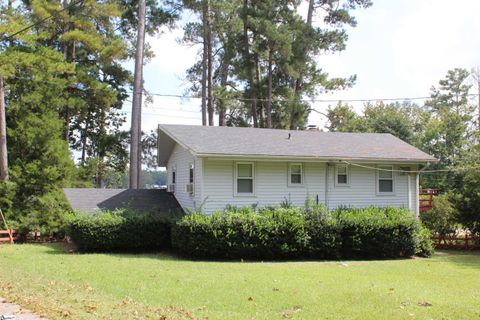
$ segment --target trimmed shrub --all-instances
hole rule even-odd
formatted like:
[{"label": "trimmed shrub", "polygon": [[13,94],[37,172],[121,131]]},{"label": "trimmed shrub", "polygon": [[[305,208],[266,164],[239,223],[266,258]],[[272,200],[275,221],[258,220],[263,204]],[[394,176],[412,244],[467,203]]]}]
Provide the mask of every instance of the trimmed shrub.
[{"label": "trimmed shrub", "polygon": [[228,258],[281,259],[298,257],[315,258],[391,258],[412,256],[415,252],[420,224],[408,210],[393,208],[340,209],[330,213],[323,207],[317,207],[304,210],[297,208],[266,208],[256,212],[246,207],[241,209],[230,208],[223,212],[217,212],[210,216],[195,213],[186,216],[172,228],[172,244],[184,255],[197,258]]},{"label": "trimmed shrub", "polygon": [[335,210],[333,214],[339,226],[342,243],[339,256],[351,258],[384,258],[407,257],[414,255],[415,251],[415,237],[419,230],[419,223],[408,210],[400,209],[391,207],[385,208],[370,207],[363,209],[358,209],[352,208]]},{"label": "trimmed shrub", "polygon": [[172,232],[172,244],[183,254],[193,257],[228,258],[261,258],[268,259],[294,257],[302,255],[307,242],[307,236],[305,230],[305,221],[302,210],[295,208],[286,209],[282,208],[275,209],[267,208],[257,213],[247,207],[222,213],[217,212],[210,216],[196,213],[188,215],[175,225]]},{"label": "trimmed shrub", "polygon": [[118,210],[110,212],[104,212],[96,214],[75,214],[70,220],[68,226],[68,234],[80,251],[89,252],[126,251],[140,250],[144,251],[157,249],[165,247],[169,245],[170,235],[170,224],[164,219],[155,214],[149,213],[137,213],[124,210]]}]

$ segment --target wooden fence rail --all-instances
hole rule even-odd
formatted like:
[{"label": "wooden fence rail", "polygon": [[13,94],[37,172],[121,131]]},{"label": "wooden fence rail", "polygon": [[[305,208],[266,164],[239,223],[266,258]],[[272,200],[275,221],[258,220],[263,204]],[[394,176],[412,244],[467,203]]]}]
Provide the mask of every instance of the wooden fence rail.
[{"label": "wooden fence rail", "polygon": [[9,229],[7,230],[0,230],[0,243],[4,242],[8,242],[13,245],[14,241],[18,240],[18,235],[17,230],[13,229]]},{"label": "wooden fence rail", "polygon": [[463,235],[434,235],[432,239],[433,239],[436,249],[450,249],[465,250],[469,250],[480,249],[480,236],[474,236],[467,234]]}]

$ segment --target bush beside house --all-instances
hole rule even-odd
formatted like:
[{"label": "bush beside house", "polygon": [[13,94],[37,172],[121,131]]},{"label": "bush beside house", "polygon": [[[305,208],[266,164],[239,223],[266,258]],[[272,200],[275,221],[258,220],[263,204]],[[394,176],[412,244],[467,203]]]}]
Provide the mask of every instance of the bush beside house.
[{"label": "bush beside house", "polygon": [[389,258],[410,257],[416,253],[425,256],[431,255],[433,250],[429,231],[421,227],[419,221],[406,209],[373,207],[362,209],[342,208],[329,212],[324,206],[310,205],[303,209],[296,207],[269,207],[258,210],[247,207],[239,208],[231,207],[222,212],[217,212],[212,215],[193,213],[185,216],[177,222],[167,220],[164,216],[153,213],[140,213],[129,210],[108,211],[96,214],[75,214],[69,219],[68,234],[81,252],[105,252],[158,250],[172,244],[180,254],[194,258],[237,259],[286,259],[303,258],[314,259]]},{"label": "bush beside house", "polygon": [[387,258],[410,257],[418,251],[427,257],[430,253],[431,241],[428,237],[420,236],[421,227],[419,221],[413,217],[409,210],[394,208],[371,208],[362,209],[338,209],[331,212],[324,210],[304,210],[297,208],[266,208],[255,212],[250,208],[231,209],[208,216],[196,213],[186,216],[173,227],[172,234],[172,244],[184,255],[197,258],[227,258],[280,259],[301,257],[314,258]]},{"label": "bush beside house", "polygon": [[68,229],[68,234],[80,251],[85,252],[133,251],[139,251],[154,250],[164,248],[170,244],[170,222],[154,213],[138,213],[125,210],[119,210],[115,211],[109,211],[96,214],[76,214],[70,219]]}]

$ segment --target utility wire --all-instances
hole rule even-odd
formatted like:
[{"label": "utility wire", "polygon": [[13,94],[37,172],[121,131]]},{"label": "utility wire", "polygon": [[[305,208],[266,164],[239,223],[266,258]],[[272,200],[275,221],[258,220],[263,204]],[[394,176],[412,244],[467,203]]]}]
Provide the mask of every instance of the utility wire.
[{"label": "utility wire", "polygon": [[[304,102],[326,102],[330,103],[335,102],[365,102],[388,101],[398,101],[421,100],[427,100],[433,98],[430,96],[421,96],[417,97],[409,97],[387,98],[381,98],[359,99],[309,99],[307,98],[295,100],[293,99],[272,99],[271,102],[295,102],[299,101]],[[179,98],[188,99],[201,99],[201,97],[184,95],[170,94],[152,93],[147,91],[148,94],[152,96],[165,97]],[[257,98],[254,99],[250,98],[228,98],[224,97],[212,96],[212,99],[222,100],[241,101],[258,101],[267,102],[271,99]],[[480,95],[480,94],[476,93],[471,94],[467,94],[466,97],[476,97]]]},{"label": "utility wire", "polygon": [[[404,101],[427,100],[433,98],[430,96],[416,96],[414,97],[372,98],[339,99],[310,99],[306,98],[300,99],[272,99],[271,102],[319,102],[328,103],[351,102],[367,102],[390,101]],[[168,94],[145,91],[147,95],[158,97],[182,99],[202,99],[202,97],[191,95]],[[212,95],[211,99],[215,100],[234,101],[240,101],[247,102],[252,101],[269,102],[270,99],[259,98],[251,99],[253,98],[231,97],[221,97]],[[45,83],[46,81],[13,76],[7,78]],[[109,88],[97,88],[89,90],[93,91],[112,90]],[[468,97],[478,97],[480,93],[473,93],[465,95]],[[126,90],[125,93],[133,94],[132,90]],[[321,114],[323,113],[311,108],[310,110]]]},{"label": "utility wire", "polygon": [[471,170],[480,169],[480,165],[472,166],[460,167],[444,169],[428,170],[411,170],[385,169],[378,167],[374,167],[351,162],[343,160],[339,162],[344,163],[353,166],[379,171],[393,172],[406,173],[442,173],[447,172],[466,171]]},{"label": "utility wire", "polygon": [[55,14],[57,14],[65,11],[75,6],[83,1],[84,0],[77,0],[64,8],[54,11],[54,13],[28,26],[16,32],[9,36],[5,37],[5,40],[10,40],[15,36],[28,30],[49,20],[55,16]]}]

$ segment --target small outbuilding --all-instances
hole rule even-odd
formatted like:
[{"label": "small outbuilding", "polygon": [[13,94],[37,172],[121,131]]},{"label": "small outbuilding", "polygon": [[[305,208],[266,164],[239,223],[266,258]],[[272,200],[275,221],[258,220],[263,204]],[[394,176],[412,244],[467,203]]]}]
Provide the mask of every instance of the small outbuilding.
[{"label": "small outbuilding", "polygon": [[331,209],[341,206],[363,207],[372,206],[390,206],[410,208],[413,213],[419,215],[419,173],[424,166],[437,160],[424,152],[390,134],[322,132],[313,130],[303,131],[251,128],[175,125],[158,125],[158,164],[168,169],[168,191],[172,193],[184,210],[201,210],[209,214],[230,205],[238,206],[255,205],[261,207],[286,202],[302,207],[307,199],[322,203]]}]

